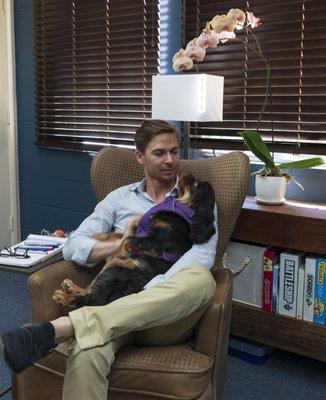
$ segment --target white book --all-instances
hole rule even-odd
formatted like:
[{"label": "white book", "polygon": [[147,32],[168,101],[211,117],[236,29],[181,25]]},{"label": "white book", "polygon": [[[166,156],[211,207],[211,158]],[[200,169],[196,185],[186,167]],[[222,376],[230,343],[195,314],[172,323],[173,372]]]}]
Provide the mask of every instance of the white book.
[{"label": "white book", "polygon": [[226,250],[227,256],[225,264],[228,269],[233,270],[239,267],[246,257],[250,257],[251,261],[247,265],[241,272],[233,277],[233,299],[244,303],[260,307],[262,307],[263,297],[263,271],[264,253],[268,246],[251,245],[234,241],[230,241]]},{"label": "white book", "polygon": [[297,303],[296,318],[301,319],[303,318],[303,310],[304,290],[304,285],[305,271],[305,267],[304,263],[303,263],[299,265],[298,276],[297,296]]},{"label": "white book", "polygon": [[303,320],[310,321],[308,322],[313,322],[314,314],[314,303],[315,283],[316,261],[316,257],[310,254],[305,261],[305,267],[304,290],[303,314]]},{"label": "white book", "polygon": [[299,265],[304,264],[304,253],[300,252],[292,251],[286,251],[281,253],[280,260],[280,278],[279,301],[279,314],[291,317],[296,317],[297,303],[298,277]]},{"label": "white book", "polygon": [[62,238],[60,237],[43,235],[29,234],[24,242],[28,245],[61,245],[66,243],[67,239],[68,238]]}]

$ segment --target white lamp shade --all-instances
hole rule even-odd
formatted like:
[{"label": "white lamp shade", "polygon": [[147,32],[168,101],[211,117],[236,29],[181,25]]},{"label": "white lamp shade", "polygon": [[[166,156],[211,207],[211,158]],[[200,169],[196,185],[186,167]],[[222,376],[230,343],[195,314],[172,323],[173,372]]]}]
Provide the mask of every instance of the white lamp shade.
[{"label": "white lamp shade", "polygon": [[224,77],[216,76],[205,74],[185,74],[183,75],[157,75],[152,77],[152,119],[161,119],[173,121],[195,121],[199,122],[210,121],[222,121],[223,115],[223,97]]}]

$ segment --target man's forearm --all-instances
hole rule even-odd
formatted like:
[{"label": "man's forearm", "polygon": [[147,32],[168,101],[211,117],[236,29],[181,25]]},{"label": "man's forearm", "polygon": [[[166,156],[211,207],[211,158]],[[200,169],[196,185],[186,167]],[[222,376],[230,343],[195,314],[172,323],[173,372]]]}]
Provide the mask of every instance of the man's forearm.
[{"label": "man's forearm", "polygon": [[130,219],[127,223],[123,234],[121,238],[120,237],[116,238],[112,238],[108,241],[100,242],[94,245],[87,259],[87,263],[96,263],[102,260],[111,255],[114,251],[118,249],[123,240],[130,236],[134,236],[135,231],[138,223],[140,219],[141,215],[139,215],[134,218]]},{"label": "man's forearm", "polygon": [[122,239],[116,239],[112,240],[106,241],[96,243],[93,247],[88,257],[87,262],[88,263],[96,263],[104,259],[109,256],[116,250],[117,250],[121,243]]}]

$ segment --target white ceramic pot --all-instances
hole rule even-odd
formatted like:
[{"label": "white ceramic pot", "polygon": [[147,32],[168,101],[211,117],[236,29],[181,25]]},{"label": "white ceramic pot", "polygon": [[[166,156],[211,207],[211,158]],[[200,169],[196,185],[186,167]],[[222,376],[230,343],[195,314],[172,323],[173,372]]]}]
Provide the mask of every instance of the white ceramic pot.
[{"label": "white ceramic pot", "polygon": [[263,177],[256,175],[255,185],[256,191],[256,201],[260,203],[267,204],[281,204],[285,202],[285,196],[287,181],[285,177]]}]

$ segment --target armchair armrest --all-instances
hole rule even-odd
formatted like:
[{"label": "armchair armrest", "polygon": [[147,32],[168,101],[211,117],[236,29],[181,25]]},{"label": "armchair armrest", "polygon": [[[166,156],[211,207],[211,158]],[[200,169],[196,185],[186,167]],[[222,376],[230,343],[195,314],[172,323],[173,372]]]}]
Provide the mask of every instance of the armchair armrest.
[{"label": "armchair armrest", "polygon": [[216,287],[212,302],[201,319],[200,324],[197,331],[196,350],[201,353],[214,358],[219,346],[219,343],[224,337],[227,341],[230,322],[232,299],[232,275],[229,270],[222,268],[215,268],[211,271],[216,282]]},{"label": "armchair armrest", "polygon": [[47,320],[51,320],[63,315],[67,315],[70,310],[55,302],[52,298],[55,290],[60,288],[61,284],[64,279],[69,278],[82,287],[86,287],[88,285],[98,272],[98,268],[87,269],[69,261],[60,261],[39,270],[31,275],[28,281],[32,319],[34,323],[35,323]]},{"label": "armchair armrest", "polygon": [[217,394],[218,399],[223,390],[225,379],[225,374],[228,350],[228,342],[230,326],[232,302],[232,291],[233,287],[232,280],[232,275],[229,270],[222,268],[213,268],[212,273],[216,282],[216,287],[213,299],[209,307],[201,319],[196,338],[195,350],[212,358],[215,359],[213,373],[215,377],[213,380],[215,385],[214,390]]}]

